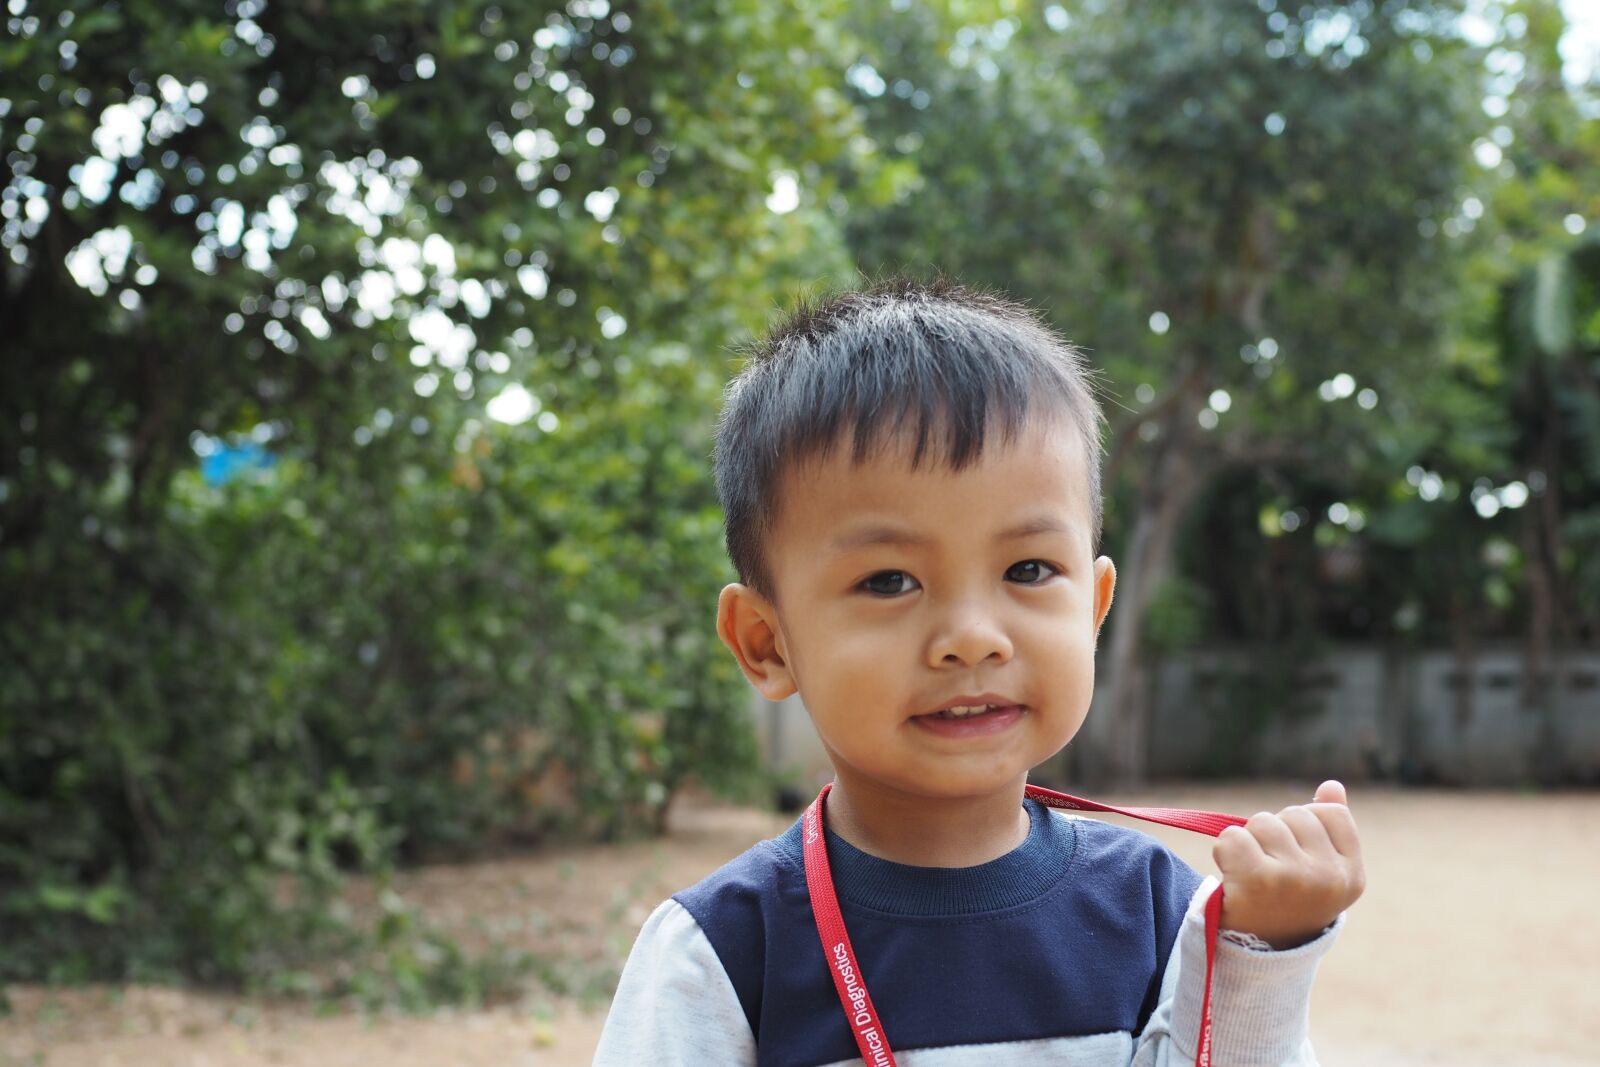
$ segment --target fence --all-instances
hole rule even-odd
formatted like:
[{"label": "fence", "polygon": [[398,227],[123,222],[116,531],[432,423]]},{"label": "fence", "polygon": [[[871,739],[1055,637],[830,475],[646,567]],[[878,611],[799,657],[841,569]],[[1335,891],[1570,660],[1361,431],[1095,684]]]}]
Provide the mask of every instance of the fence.
[{"label": "fence", "polygon": [[[1483,648],[1466,664],[1449,650],[1402,651],[1366,646],[1343,646],[1294,672],[1285,696],[1268,699],[1270,667],[1245,649],[1209,649],[1167,658],[1156,669],[1149,762],[1153,778],[1200,776],[1375,779],[1481,786],[1537,784],[1600,784],[1600,652],[1559,653],[1532,677],[1520,648]],[[797,698],[777,704],[756,698],[751,705],[768,765],[800,778],[808,788],[828,776],[827,760]],[[1103,685],[1097,689],[1090,715],[1105,714]]]}]

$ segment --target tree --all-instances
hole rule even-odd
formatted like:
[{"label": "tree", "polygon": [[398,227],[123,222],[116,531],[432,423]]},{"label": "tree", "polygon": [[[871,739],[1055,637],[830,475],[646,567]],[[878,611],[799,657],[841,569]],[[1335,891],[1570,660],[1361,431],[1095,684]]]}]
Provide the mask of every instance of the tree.
[{"label": "tree", "polygon": [[1423,382],[1441,359],[1441,311],[1454,286],[1449,246],[1418,230],[1418,222],[1454,211],[1470,147],[1479,52],[1455,33],[1457,6],[1429,3],[1278,10],[1275,4],[1151,2],[972,23],[950,40],[908,14],[878,23],[884,41],[857,74],[878,139],[916,163],[919,180],[902,204],[851,220],[851,246],[864,262],[935,262],[971,281],[999,285],[1045,309],[1065,334],[1092,349],[1114,382],[1135,384],[1134,397],[1113,393],[1107,539],[1119,544],[1119,590],[1107,653],[1108,706],[1074,747],[1077,768],[1131,783],[1143,775],[1149,707],[1145,622],[1153,597],[1173,575],[1175,531],[1197,498],[1231,466],[1271,465],[1328,479],[1369,461],[1401,469]]},{"label": "tree", "polygon": [[[300,959],[340,871],[504,833],[621,833],[634,820],[650,826],[689,775],[728,784],[751,762],[738,682],[704,634],[722,563],[705,453],[728,343],[763,317],[783,285],[839,266],[825,163],[872,164],[838,84],[838,3],[401,3],[17,3],[0,46],[0,149],[11,171],[3,192],[0,395],[0,723],[0,904],[9,973],[119,974],[134,966],[236,978]],[[775,171],[799,175],[806,195],[769,210]],[[280,908],[285,874],[307,906]]]}]

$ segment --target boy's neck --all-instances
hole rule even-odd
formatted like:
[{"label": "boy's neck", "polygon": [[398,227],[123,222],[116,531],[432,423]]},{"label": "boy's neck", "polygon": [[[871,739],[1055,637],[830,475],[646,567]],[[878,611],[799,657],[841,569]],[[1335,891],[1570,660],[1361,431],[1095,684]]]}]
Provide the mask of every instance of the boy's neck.
[{"label": "boy's neck", "polygon": [[946,799],[925,798],[839,779],[829,794],[825,813],[827,827],[857,849],[881,859],[914,866],[955,868],[973,866],[995,860],[1023,844],[1031,823],[1022,803],[1025,781],[1018,780],[1015,788],[987,796]]}]

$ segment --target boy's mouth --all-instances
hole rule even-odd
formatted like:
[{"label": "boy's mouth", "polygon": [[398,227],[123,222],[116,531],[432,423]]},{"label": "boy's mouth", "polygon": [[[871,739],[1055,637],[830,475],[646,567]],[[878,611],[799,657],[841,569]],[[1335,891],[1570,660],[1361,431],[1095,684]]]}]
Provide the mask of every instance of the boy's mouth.
[{"label": "boy's mouth", "polygon": [[944,720],[964,719],[980,715],[988,714],[1016,705],[989,704],[952,707],[928,714],[926,717]]},{"label": "boy's mouth", "polygon": [[933,710],[920,714],[915,718],[961,719],[993,713],[1003,710],[1021,710],[1023,706],[1007,696],[991,692],[985,692],[980,694],[962,694],[948,700]]},{"label": "boy's mouth", "polygon": [[957,704],[912,717],[911,722],[923,730],[935,735],[953,739],[974,738],[1004,732],[1021,719],[1027,710],[1026,706],[1013,703]]}]

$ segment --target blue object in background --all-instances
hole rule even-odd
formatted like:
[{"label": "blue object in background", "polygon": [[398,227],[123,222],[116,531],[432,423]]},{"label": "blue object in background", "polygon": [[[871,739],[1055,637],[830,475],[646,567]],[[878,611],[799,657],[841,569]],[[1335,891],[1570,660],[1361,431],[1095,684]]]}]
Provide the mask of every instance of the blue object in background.
[{"label": "blue object in background", "polygon": [[244,474],[254,471],[268,471],[276,465],[277,457],[260,444],[251,441],[237,445],[221,444],[216,450],[201,458],[201,471],[204,481],[210,486],[220,486]]}]

